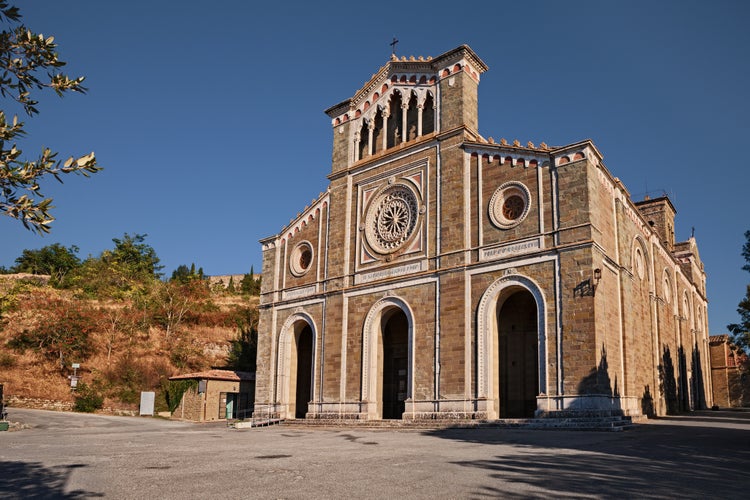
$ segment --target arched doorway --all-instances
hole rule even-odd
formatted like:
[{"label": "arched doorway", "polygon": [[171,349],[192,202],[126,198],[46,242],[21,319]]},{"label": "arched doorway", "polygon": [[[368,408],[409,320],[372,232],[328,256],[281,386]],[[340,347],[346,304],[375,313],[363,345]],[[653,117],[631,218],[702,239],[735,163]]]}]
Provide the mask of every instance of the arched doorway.
[{"label": "arched doorway", "polygon": [[383,317],[382,328],[382,408],[382,419],[401,419],[405,409],[405,401],[407,396],[408,380],[408,331],[409,327],[406,315],[401,309],[393,308]]},{"label": "arched doorway", "polygon": [[278,357],[276,369],[276,404],[281,418],[305,418],[309,410],[309,404],[316,396],[314,379],[316,328],[314,321],[308,314],[301,312],[293,315],[288,318],[281,329],[278,344]]},{"label": "arched doorway", "polygon": [[[481,298],[477,311],[477,380],[476,393],[481,409],[486,411],[487,418],[492,419],[508,415],[504,409],[501,414],[500,407],[501,398],[510,397],[507,389],[501,397],[501,386],[507,380],[509,385],[514,383],[514,377],[518,377],[512,370],[501,375],[500,330],[505,330],[514,333],[511,326],[516,325],[516,331],[522,328],[526,331],[533,330],[536,337],[536,344],[531,339],[531,335],[524,336],[524,343],[529,350],[535,349],[537,371],[533,379],[529,369],[535,365],[527,362],[523,371],[525,375],[523,397],[525,412],[531,414],[532,401],[530,393],[536,382],[535,396],[537,400],[534,404],[539,408],[538,395],[547,394],[549,382],[547,347],[547,328],[545,319],[547,314],[547,302],[541,287],[534,280],[519,274],[506,272],[504,276],[494,281],[485,291]],[[503,355],[507,352],[512,354],[506,345]],[[509,302],[517,293],[521,295]],[[502,365],[511,365],[507,360]]]},{"label": "arched doorway", "polygon": [[533,295],[525,289],[511,292],[504,300],[498,300],[497,309],[498,409],[500,418],[532,418],[537,408],[537,396],[539,392],[539,365],[537,305]]},{"label": "arched doorway", "polygon": [[313,333],[310,325],[305,324],[299,333],[295,334],[296,359],[295,403],[294,418],[305,418],[308,411],[308,404],[311,400],[312,396],[312,387]]},{"label": "arched doorway", "polygon": [[368,419],[402,419],[405,411],[405,402],[412,397],[412,380],[414,324],[411,308],[401,298],[390,296],[382,299],[373,305],[365,318],[363,334],[362,375],[361,397]]}]

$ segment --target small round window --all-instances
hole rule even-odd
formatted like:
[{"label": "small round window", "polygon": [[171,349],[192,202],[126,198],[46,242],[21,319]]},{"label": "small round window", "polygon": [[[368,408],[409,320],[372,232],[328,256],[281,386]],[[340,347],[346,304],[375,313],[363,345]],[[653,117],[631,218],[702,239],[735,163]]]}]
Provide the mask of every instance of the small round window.
[{"label": "small round window", "polygon": [[489,204],[489,215],[494,225],[502,229],[509,229],[521,223],[528,214],[530,206],[530,193],[527,187],[521,183],[514,182],[501,185],[495,192],[492,197]]},{"label": "small round window", "polygon": [[313,250],[311,244],[306,241],[298,244],[291,253],[290,260],[290,269],[293,275],[298,276],[302,276],[310,269],[313,259]]}]

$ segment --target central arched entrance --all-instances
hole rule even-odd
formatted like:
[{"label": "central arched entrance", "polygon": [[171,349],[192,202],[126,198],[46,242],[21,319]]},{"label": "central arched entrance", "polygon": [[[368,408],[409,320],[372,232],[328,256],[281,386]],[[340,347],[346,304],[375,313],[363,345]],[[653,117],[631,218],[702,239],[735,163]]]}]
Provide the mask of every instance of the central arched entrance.
[{"label": "central arched entrance", "polygon": [[310,325],[306,324],[295,336],[296,353],[295,414],[295,418],[305,418],[308,411],[308,404],[311,400],[312,396],[312,371],[313,349],[313,333]]},{"label": "central arched entrance", "polygon": [[533,295],[524,289],[510,293],[505,300],[498,300],[497,311],[498,359],[498,408],[500,418],[532,418],[537,408],[537,399],[539,383],[539,367],[537,305]]},{"label": "central arched entrance", "polygon": [[477,312],[477,396],[480,403],[480,409],[485,410],[489,419],[504,417],[512,418],[533,416],[539,409],[539,396],[548,393],[548,367],[546,321],[546,301],[543,291],[536,282],[525,276],[507,271],[504,276],[494,281],[485,291],[480,300]]},{"label": "central arched entrance", "polygon": [[412,310],[404,300],[394,296],[387,296],[374,304],[365,318],[363,336],[361,401],[368,419],[376,420],[383,419],[402,419],[405,412],[406,402],[412,398],[414,318]]},{"label": "central arched entrance", "polygon": [[383,419],[401,419],[405,409],[405,401],[407,396],[408,378],[408,320],[405,313],[401,309],[393,308],[389,314],[384,315],[382,326],[383,357],[382,388]]}]

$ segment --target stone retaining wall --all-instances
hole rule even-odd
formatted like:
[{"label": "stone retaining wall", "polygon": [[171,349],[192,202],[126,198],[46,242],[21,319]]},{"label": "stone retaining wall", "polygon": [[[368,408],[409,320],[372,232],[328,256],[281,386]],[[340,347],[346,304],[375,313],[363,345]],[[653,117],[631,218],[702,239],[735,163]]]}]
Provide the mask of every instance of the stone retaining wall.
[{"label": "stone retaining wall", "polygon": [[[37,398],[27,398],[15,396],[8,396],[5,401],[6,408],[10,407],[15,408],[36,409],[52,411],[73,411],[73,402],[60,401]],[[105,407],[95,413],[124,416],[137,416],[139,411],[119,408]]]}]

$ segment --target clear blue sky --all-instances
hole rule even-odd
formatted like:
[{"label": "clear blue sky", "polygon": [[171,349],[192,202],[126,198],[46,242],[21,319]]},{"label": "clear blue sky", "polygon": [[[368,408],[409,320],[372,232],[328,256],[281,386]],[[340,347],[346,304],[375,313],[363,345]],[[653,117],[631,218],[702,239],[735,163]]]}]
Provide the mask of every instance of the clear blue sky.
[{"label": "clear blue sky", "polygon": [[735,311],[750,276],[741,270],[743,233],[750,228],[746,201],[750,185],[748,172],[750,51],[750,3],[743,1],[478,1],[448,8],[419,3],[191,1],[167,2],[134,0],[129,2],[38,0],[18,3],[28,27],[55,37],[71,76],[86,75],[90,94],[43,98],[40,115],[28,120],[29,137],[22,146],[28,157],[44,144],[66,156],[94,151],[105,170],[91,179],[68,178],[62,187],[53,181],[43,185],[57,206],[52,234],[41,238],[7,217],[0,218],[0,265],[10,267],[24,248],[37,248],[57,242],[79,246],[81,258],[112,247],[112,237],[145,232],[169,273],[179,265],[194,263],[210,274],[242,273],[261,266],[259,239],[276,233],[326,187],[331,155],[331,127],[324,109],[349,97],[388,60],[392,36],[399,38],[398,55],[435,56],[466,42],[490,66],[479,87],[479,127],[483,136],[562,145],[591,137],[598,146],[610,171],[624,181],[634,199],[667,191],[677,208],[676,239],[687,240],[693,225],[708,275],[710,333],[724,333],[726,324],[738,320]]}]

